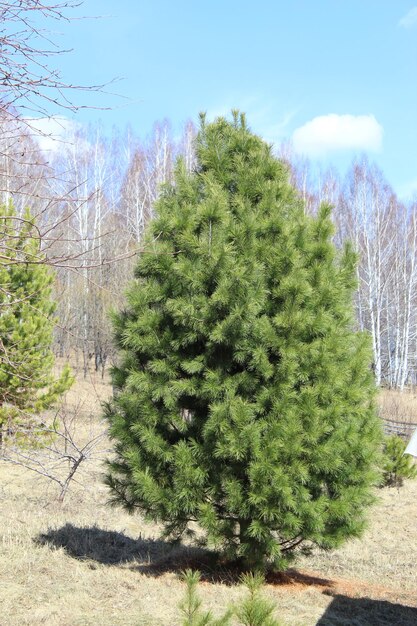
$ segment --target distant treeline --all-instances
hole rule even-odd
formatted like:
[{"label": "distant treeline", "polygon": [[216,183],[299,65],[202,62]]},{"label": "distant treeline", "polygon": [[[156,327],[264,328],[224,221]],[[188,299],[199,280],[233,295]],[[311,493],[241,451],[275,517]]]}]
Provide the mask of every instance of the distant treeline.
[{"label": "distant treeline", "polygon": [[[67,357],[75,353],[86,375],[90,366],[102,371],[113,358],[109,309],[122,306],[126,283],[132,279],[135,256],[140,253],[142,237],[147,223],[154,216],[154,205],[163,184],[171,182],[176,159],[181,154],[189,171],[196,166],[193,148],[195,128],[191,121],[187,122],[180,137],[175,140],[169,120],[157,122],[146,139],[141,139],[128,127],[122,132],[116,130],[108,137],[99,123],[86,127],[73,127],[61,141],[49,142],[49,151],[41,150],[39,139],[25,122],[8,118],[2,125],[0,136],[0,190],[2,203],[12,199],[20,212],[28,205],[39,221],[45,251],[56,272],[55,297],[58,303],[55,339],[57,354]],[[379,169],[365,158],[355,159],[344,178],[332,168],[315,177],[310,162],[300,159],[287,147],[277,147],[278,154],[287,162],[291,179],[305,204],[305,211],[314,213],[321,202],[331,202],[336,229],[335,240],[340,247],[346,239],[352,242],[360,257],[357,275],[356,311],[358,327],[372,335],[374,359],[373,365],[377,383],[401,388],[417,380],[417,202],[404,203],[399,200]]]}]

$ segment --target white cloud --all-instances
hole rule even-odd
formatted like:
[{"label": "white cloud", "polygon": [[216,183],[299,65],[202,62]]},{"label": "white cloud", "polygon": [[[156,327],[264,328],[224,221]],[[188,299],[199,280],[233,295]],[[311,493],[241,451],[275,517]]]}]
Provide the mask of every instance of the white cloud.
[{"label": "white cloud", "polygon": [[36,139],[42,151],[46,153],[50,153],[56,151],[69,137],[72,131],[75,131],[78,127],[77,123],[64,116],[50,116],[52,117],[34,118],[26,118],[25,121],[32,137]]},{"label": "white cloud", "polygon": [[383,129],[373,115],[348,115],[329,114],[316,117],[294,131],[292,138],[294,148],[296,152],[312,156],[319,156],[330,152],[348,150],[380,151],[382,144]]},{"label": "white cloud", "polygon": [[398,25],[399,26],[406,29],[409,29],[416,25],[417,25],[417,7],[415,6],[405,15],[399,20]]}]

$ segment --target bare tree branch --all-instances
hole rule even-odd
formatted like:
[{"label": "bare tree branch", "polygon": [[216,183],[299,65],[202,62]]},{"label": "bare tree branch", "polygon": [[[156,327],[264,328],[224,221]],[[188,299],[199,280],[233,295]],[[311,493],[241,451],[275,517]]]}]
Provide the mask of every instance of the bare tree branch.
[{"label": "bare tree branch", "polygon": [[[7,445],[0,449],[0,460],[26,469],[58,485],[59,489],[58,502],[63,501],[71,484],[79,473],[81,468],[95,459],[100,459],[109,452],[109,448],[101,449],[100,444],[106,439],[106,429],[102,429],[96,434],[91,433],[86,440],[81,441],[80,424],[80,416],[81,404],[71,414],[63,406],[57,413],[51,427],[40,425],[25,429],[21,429],[7,440]],[[25,446],[21,446],[16,438],[17,435],[25,440]]]}]

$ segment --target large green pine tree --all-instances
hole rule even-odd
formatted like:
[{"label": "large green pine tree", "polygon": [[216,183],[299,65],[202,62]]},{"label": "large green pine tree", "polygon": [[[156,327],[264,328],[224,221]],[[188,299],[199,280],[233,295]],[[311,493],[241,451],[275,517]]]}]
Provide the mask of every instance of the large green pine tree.
[{"label": "large green pine tree", "polygon": [[148,230],[145,248],[136,266],[136,278],[128,292],[126,309],[115,316],[116,339],[121,361],[112,373],[116,396],[106,408],[117,457],[110,463],[107,480],[115,500],[165,525],[167,536],[179,537],[195,521],[210,542],[230,558],[240,558],[251,566],[272,561],[278,567],[305,539],[328,549],[360,534],[364,526],[366,506],[370,503],[381,434],[373,403],[374,390],[368,337],[354,331],[352,299],[356,257],[349,245],[340,255],[332,242],[333,229],[329,206],[322,206],[316,218],[309,217],[288,180],[287,168],[272,155],[270,147],[247,129],[244,116],[236,113],[231,123],[222,118],[208,125],[203,120],[197,143],[198,169],[189,175],[181,161],[177,165],[174,184],[166,187],[156,207],[157,217]]},{"label": "large green pine tree", "polygon": [[39,233],[28,210],[20,219],[11,205],[0,207],[0,446],[3,440],[5,431],[16,433],[16,429],[25,431],[32,426],[32,416],[50,407],[72,383],[71,371],[66,367],[57,379],[53,374],[54,355],[51,348],[53,337],[55,304],[51,297],[53,274],[47,266],[41,248]]}]

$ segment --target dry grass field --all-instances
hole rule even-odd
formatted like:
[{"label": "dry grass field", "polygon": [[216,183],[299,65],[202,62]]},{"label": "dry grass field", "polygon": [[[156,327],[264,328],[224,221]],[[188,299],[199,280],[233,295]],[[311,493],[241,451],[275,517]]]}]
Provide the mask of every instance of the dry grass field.
[{"label": "dry grass field", "polygon": [[[211,569],[204,554],[190,547],[173,548],[158,539],[158,528],[144,523],[139,516],[132,516],[108,506],[106,489],[101,481],[102,462],[108,442],[104,441],[95,457],[81,467],[63,503],[57,502],[58,488],[44,478],[22,468],[0,461],[0,626],[112,626],[173,625],[182,623],[177,605],[185,591],[178,572],[188,565],[203,571],[200,593],[206,607],[217,613],[244,594],[232,571]],[[417,480],[399,489],[383,489],[378,492],[379,501],[370,513],[369,527],[364,537],[335,552],[323,554],[319,552],[298,561],[295,569],[268,579],[264,592],[277,603],[277,616],[287,626],[335,625],[348,626],[417,626]],[[100,403],[109,393],[109,386],[93,376],[87,381],[78,381],[67,397],[67,411],[76,411],[75,427],[78,441],[86,441],[105,428],[100,419]],[[398,409],[416,415],[417,399],[394,395],[391,399],[395,406],[404,401],[408,407]],[[388,392],[384,392],[385,407],[390,400]]]},{"label": "dry grass field", "polygon": [[378,399],[378,405],[381,416],[387,419],[394,420],[401,422],[408,422],[417,423],[417,391],[414,387],[401,392],[397,390],[389,389],[382,389],[379,394]]}]

